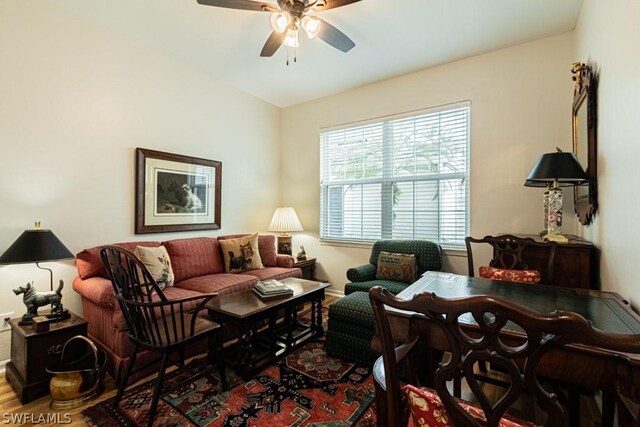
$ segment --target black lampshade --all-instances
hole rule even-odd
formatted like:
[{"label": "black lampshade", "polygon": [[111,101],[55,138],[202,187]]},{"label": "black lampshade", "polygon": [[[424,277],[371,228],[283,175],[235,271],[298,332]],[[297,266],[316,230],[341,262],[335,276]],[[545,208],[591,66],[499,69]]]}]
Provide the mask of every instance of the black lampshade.
[{"label": "black lampshade", "polygon": [[581,166],[573,153],[565,152],[555,152],[542,154],[532,169],[524,184],[525,186],[536,187],[545,185],[556,181],[561,185],[576,185],[588,182],[588,177]]},{"label": "black lampshade", "polygon": [[51,230],[37,229],[24,231],[18,238],[4,253],[0,258],[0,264],[9,264],[32,263],[73,259],[74,256],[55,235]]}]

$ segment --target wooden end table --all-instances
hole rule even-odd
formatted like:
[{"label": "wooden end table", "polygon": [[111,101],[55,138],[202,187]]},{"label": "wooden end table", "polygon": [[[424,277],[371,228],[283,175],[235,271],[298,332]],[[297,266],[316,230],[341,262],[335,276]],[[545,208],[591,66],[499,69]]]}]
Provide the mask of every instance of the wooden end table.
[{"label": "wooden end table", "polygon": [[316,262],[317,258],[308,258],[303,260],[299,260],[295,257],[293,267],[296,268],[300,268],[302,271],[302,278],[309,280],[315,280],[315,274]]},{"label": "wooden end table", "polygon": [[9,321],[12,330],[11,337],[11,361],[6,364],[6,378],[13,388],[22,404],[30,402],[41,396],[46,395],[49,391],[50,374],[46,372],[46,367],[59,363],[63,346],[67,340],[76,335],[86,335],[88,322],[71,312],[70,317],[61,321],[51,322],[49,331],[35,332],[33,325],[19,325],[20,318],[16,318]]},{"label": "wooden end table", "polygon": [[[325,289],[331,285],[326,283],[294,278],[278,280],[293,290],[293,296],[267,300],[262,300],[250,290],[221,296],[210,301],[206,306],[210,317],[225,327],[232,327],[238,331],[238,344],[224,350],[230,354],[224,356],[225,363],[229,363],[244,380],[249,379],[264,366],[271,363],[277,358],[287,354],[307,341],[323,334],[322,317],[322,302],[325,296]],[[298,317],[297,308],[305,302],[311,302],[311,318],[308,324],[302,323]]]}]

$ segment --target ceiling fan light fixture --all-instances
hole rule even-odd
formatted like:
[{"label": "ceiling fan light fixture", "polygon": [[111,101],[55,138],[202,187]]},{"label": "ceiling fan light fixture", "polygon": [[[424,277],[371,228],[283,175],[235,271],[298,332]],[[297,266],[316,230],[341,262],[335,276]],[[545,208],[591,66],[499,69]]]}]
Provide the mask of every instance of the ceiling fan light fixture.
[{"label": "ceiling fan light fixture", "polygon": [[319,34],[321,27],[321,21],[317,18],[309,15],[305,15],[302,19],[301,23],[307,34],[310,39],[315,38]]},{"label": "ceiling fan light fixture", "polygon": [[288,28],[287,31],[284,42],[282,43],[286,46],[291,47],[299,47],[298,33],[299,32],[295,29]]},{"label": "ceiling fan light fixture", "polygon": [[271,16],[271,24],[274,30],[280,33],[286,31],[291,21],[291,16],[288,12],[285,11],[281,12],[274,12]]}]

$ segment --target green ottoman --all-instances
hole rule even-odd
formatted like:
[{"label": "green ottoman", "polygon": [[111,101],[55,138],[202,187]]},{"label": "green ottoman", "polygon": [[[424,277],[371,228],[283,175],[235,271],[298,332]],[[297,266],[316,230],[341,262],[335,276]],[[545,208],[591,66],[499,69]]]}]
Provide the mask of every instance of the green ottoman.
[{"label": "green ottoman", "polygon": [[330,305],[328,309],[328,325],[325,345],[327,353],[344,359],[365,364],[372,364],[372,358],[370,344],[375,332],[375,320],[369,297],[368,292],[353,292]]}]

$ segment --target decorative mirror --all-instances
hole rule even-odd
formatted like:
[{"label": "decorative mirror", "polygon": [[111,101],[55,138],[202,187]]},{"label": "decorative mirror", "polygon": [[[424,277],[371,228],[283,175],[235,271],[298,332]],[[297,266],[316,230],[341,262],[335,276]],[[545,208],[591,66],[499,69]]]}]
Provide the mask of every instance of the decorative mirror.
[{"label": "decorative mirror", "polygon": [[589,183],[574,187],[574,198],[575,210],[581,224],[586,225],[590,224],[597,210],[597,158],[596,131],[597,117],[596,104],[597,82],[590,67],[583,63],[573,63],[571,70],[575,83],[572,113],[573,151],[589,178]]}]

